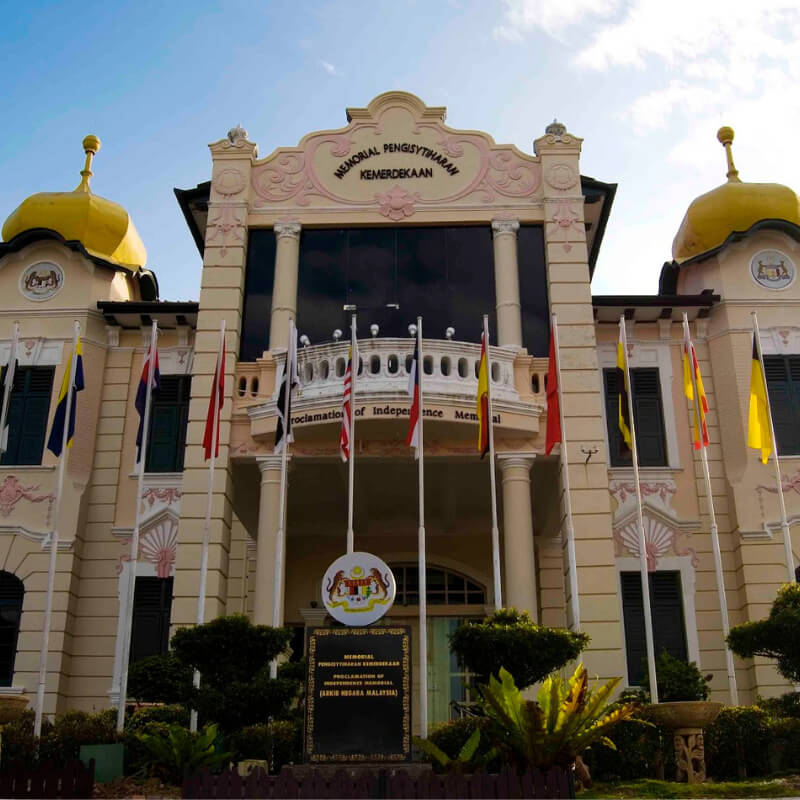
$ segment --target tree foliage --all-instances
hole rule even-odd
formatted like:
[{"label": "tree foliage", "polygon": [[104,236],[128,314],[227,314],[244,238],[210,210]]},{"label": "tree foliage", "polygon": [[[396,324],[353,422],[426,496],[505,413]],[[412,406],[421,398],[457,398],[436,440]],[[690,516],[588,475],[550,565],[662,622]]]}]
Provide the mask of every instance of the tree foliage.
[{"label": "tree foliage", "polygon": [[140,659],[130,666],[128,676],[128,696],[139,701],[172,704],[180,702],[185,695],[192,682],[192,669],[178,660],[173,651],[162,655],[155,655]]},{"label": "tree foliage", "polygon": [[782,676],[795,683],[800,682],[800,585],[795,583],[782,585],[766,619],[742,624],[731,629],[727,641],[732,651],[741,657],[760,656],[777,660],[777,669]]},{"label": "tree foliage", "polygon": [[517,686],[524,688],[540,681],[553,671],[574,660],[589,643],[589,635],[564,629],[541,626],[534,623],[527,612],[509,608],[499,610],[479,623],[469,622],[460,625],[450,637],[450,646],[464,665],[477,676],[478,682],[485,683],[503,667],[512,675]]},{"label": "tree foliage", "polygon": [[[694,662],[687,662],[672,656],[664,649],[656,660],[656,667],[659,702],[688,701],[698,701],[707,700],[709,693],[708,684],[712,678],[711,674],[704,676]],[[649,675],[645,661],[645,667],[643,671],[642,686],[648,697],[650,692]]]}]

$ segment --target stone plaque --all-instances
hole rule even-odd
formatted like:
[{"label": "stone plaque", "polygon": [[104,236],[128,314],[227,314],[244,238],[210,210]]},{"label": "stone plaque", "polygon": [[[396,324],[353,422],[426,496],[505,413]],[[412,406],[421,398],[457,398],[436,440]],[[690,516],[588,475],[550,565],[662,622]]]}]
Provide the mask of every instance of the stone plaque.
[{"label": "stone plaque", "polygon": [[319,763],[397,762],[411,760],[411,691],[410,628],[403,625],[371,628],[319,628],[311,631],[308,644],[308,681],[306,707],[305,755],[308,762]]}]

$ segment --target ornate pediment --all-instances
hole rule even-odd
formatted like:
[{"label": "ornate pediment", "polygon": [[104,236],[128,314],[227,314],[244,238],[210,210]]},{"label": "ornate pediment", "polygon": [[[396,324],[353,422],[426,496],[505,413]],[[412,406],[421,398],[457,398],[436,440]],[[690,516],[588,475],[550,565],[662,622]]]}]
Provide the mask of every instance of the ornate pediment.
[{"label": "ornate pediment", "polygon": [[251,175],[250,205],[253,212],[298,209],[374,210],[377,215],[395,221],[413,216],[418,211],[433,210],[442,205],[467,209],[517,208],[542,203],[542,177],[540,159],[517,150],[513,145],[498,145],[487,133],[453,129],[444,125],[445,109],[427,106],[412,94],[396,91],[379,95],[365,109],[347,109],[348,125],[342,129],[308,134],[295,148],[279,148],[266,158],[254,163]]}]

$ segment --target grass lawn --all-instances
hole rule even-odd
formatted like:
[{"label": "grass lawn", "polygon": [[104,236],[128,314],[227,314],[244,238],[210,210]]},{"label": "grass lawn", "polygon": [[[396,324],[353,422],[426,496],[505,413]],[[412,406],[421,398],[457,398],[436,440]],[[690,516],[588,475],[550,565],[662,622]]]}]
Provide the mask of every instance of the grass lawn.
[{"label": "grass lawn", "polygon": [[608,783],[595,783],[592,788],[580,791],[577,796],[581,800],[592,798],[754,798],[795,797],[800,796],[800,774],[766,779],[723,782],[709,782],[692,785],[648,779],[614,784]]}]

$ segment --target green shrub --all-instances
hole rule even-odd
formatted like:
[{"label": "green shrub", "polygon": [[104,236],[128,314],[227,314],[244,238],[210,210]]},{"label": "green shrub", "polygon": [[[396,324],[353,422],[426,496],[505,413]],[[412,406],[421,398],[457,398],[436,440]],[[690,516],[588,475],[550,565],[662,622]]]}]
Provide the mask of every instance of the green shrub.
[{"label": "green shrub", "polygon": [[178,630],[172,640],[173,651],[179,662],[192,669],[198,668],[202,676],[199,689],[189,686],[182,703],[197,710],[202,721],[214,721],[224,733],[231,733],[245,726],[263,723],[270,718],[283,718],[300,690],[300,682],[291,678],[270,679],[269,663],[286,650],[291,635],[288,629],[254,625],[245,616],[234,615],[217,619],[203,625]]},{"label": "green shrub", "polygon": [[770,762],[771,771],[792,771],[797,772],[800,768],[800,718],[784,718],[771,721],[770,725],[771,733]]},{"label": "green shrub", "polygon": [[128,697],[145,702],[155,702],[172,704],[181,702],[192,683],[192,669],[179,661],[172,651],[166,654],[150,656],[139,660],[130,665],[128,677]]},{"label": "green shrub", "polygon": [[766,774],[770,771],[769,760],[769,751],[772,734],[767,713],[756,706],[746,707],[725,707],[717,718],[705,731],[705,749],[708,774],[717,779],[754,777]]},{"label": "green shrub", "polygon": [[479,623],[467,622],[459,626],[450,637],[450,647],[460,660],[477,678],[480,683],[485,683],[503,667],[512,675],[517,686],[524,688],[542,680],[549,674],[576,658],[589,642],[588,635],[557,628],[551,628],[535,624],[527,612],[510,608],[499,610]]},{"label": "green shrub", "polygon": [[602,743],[595,743],[583,756],[584,761],[589,768],[593,780],[608,782],[632,780],[643,778],[657,778],[664,764],[664,750],[672,746],[672,737],[668,734],[664,738],[664,731],[638,716],[622,722],[615,729],[613,735],[614,749]]},{"label": "green shrub", "polygon": [[147,706],[135,708],[132,713],[126,714],[125,725],[125,733],[134,733],[142,730],[152,723],[179,724],[188,728],[190,719],[189,710],[180,705],[172,705]]},{"label": "green shrub", "polygon": [[233,761],[248,759],[261,759],[269,762],[272,756],[273,742],[269,724],[259,724],[245,727],[231,734],[228,739],[227,747],[233,754]]},{"label": "green shrub", "polygon": [[[34,710],[26,710],[18,719],[0,726],[0,738],[2,745],[0,752],[0,769],[6,769],[11,762],[18,761],[29,763],[36,759],[36,750],[33,732],[34,728],[35,714]],[[42,725],[42,733],[43,741],[47,741],[52,728],[50,721],[45,718]]]},{"label": "green shrub", "polygon": [[767,619],[742,624],[731,629],[727,641],[732,651],[741,657],[760,656],[776,660],[778,671],[786,678],[794,683],[800,682],[800,583],[783,584],[779,591]]},{"label": "green shrub", "polygon": [[772,718],[776,719],[789,718],[800,719],[800,692],[793,691],[774,698],[759,698],[756,705],[766,711]]},{"label": "green shrub", "polygon": [[[711,679],[712,675],[703,676],[695,662],[686,662],[672,656],[666,651],[662,651],[656,660],[656,667],[659,702],[707,700],[709,692],[708,685]],[[649,694],[650,689],[649,678],[649,671],[645,665],[642,682],[643,689]]]},{"label": "green shrub", "polygon": [[[490,723],[488,717],[478,716],[466,716],[440,725],[433,729],[428,738],[451,759],[456,759],[464,746],[477,729],[481,731],[481,736],[474,759],[479,763],[485,760],[487,756],[494,747],[487,733]],[[497,772],[502,764],[499,755],[488,761],[483,767],[486,771]],[[430,757],[423,755],[424,760],[431,761]]]},{"label": "green shrub", "polygon": [[152,768],[155,774],[171,784],[180,784],[186,774],[192,774],[202,768],[218,769],[226,764],[232,755],[228,752],[219,752],[216,747],[218,732],[216,725],[206,725],[200,732],[192,733],[178,724],[167,726],[166,733],[140,733],[136,735],[149,752]]},{"label": "green shrub", "polygon": [[272,738],[272,748],[271,771],[277,774],[284,765],[301,763],[303,758],[303,724],[300,718],[284,720],[277,720],[269,722],[269,731]]}]

